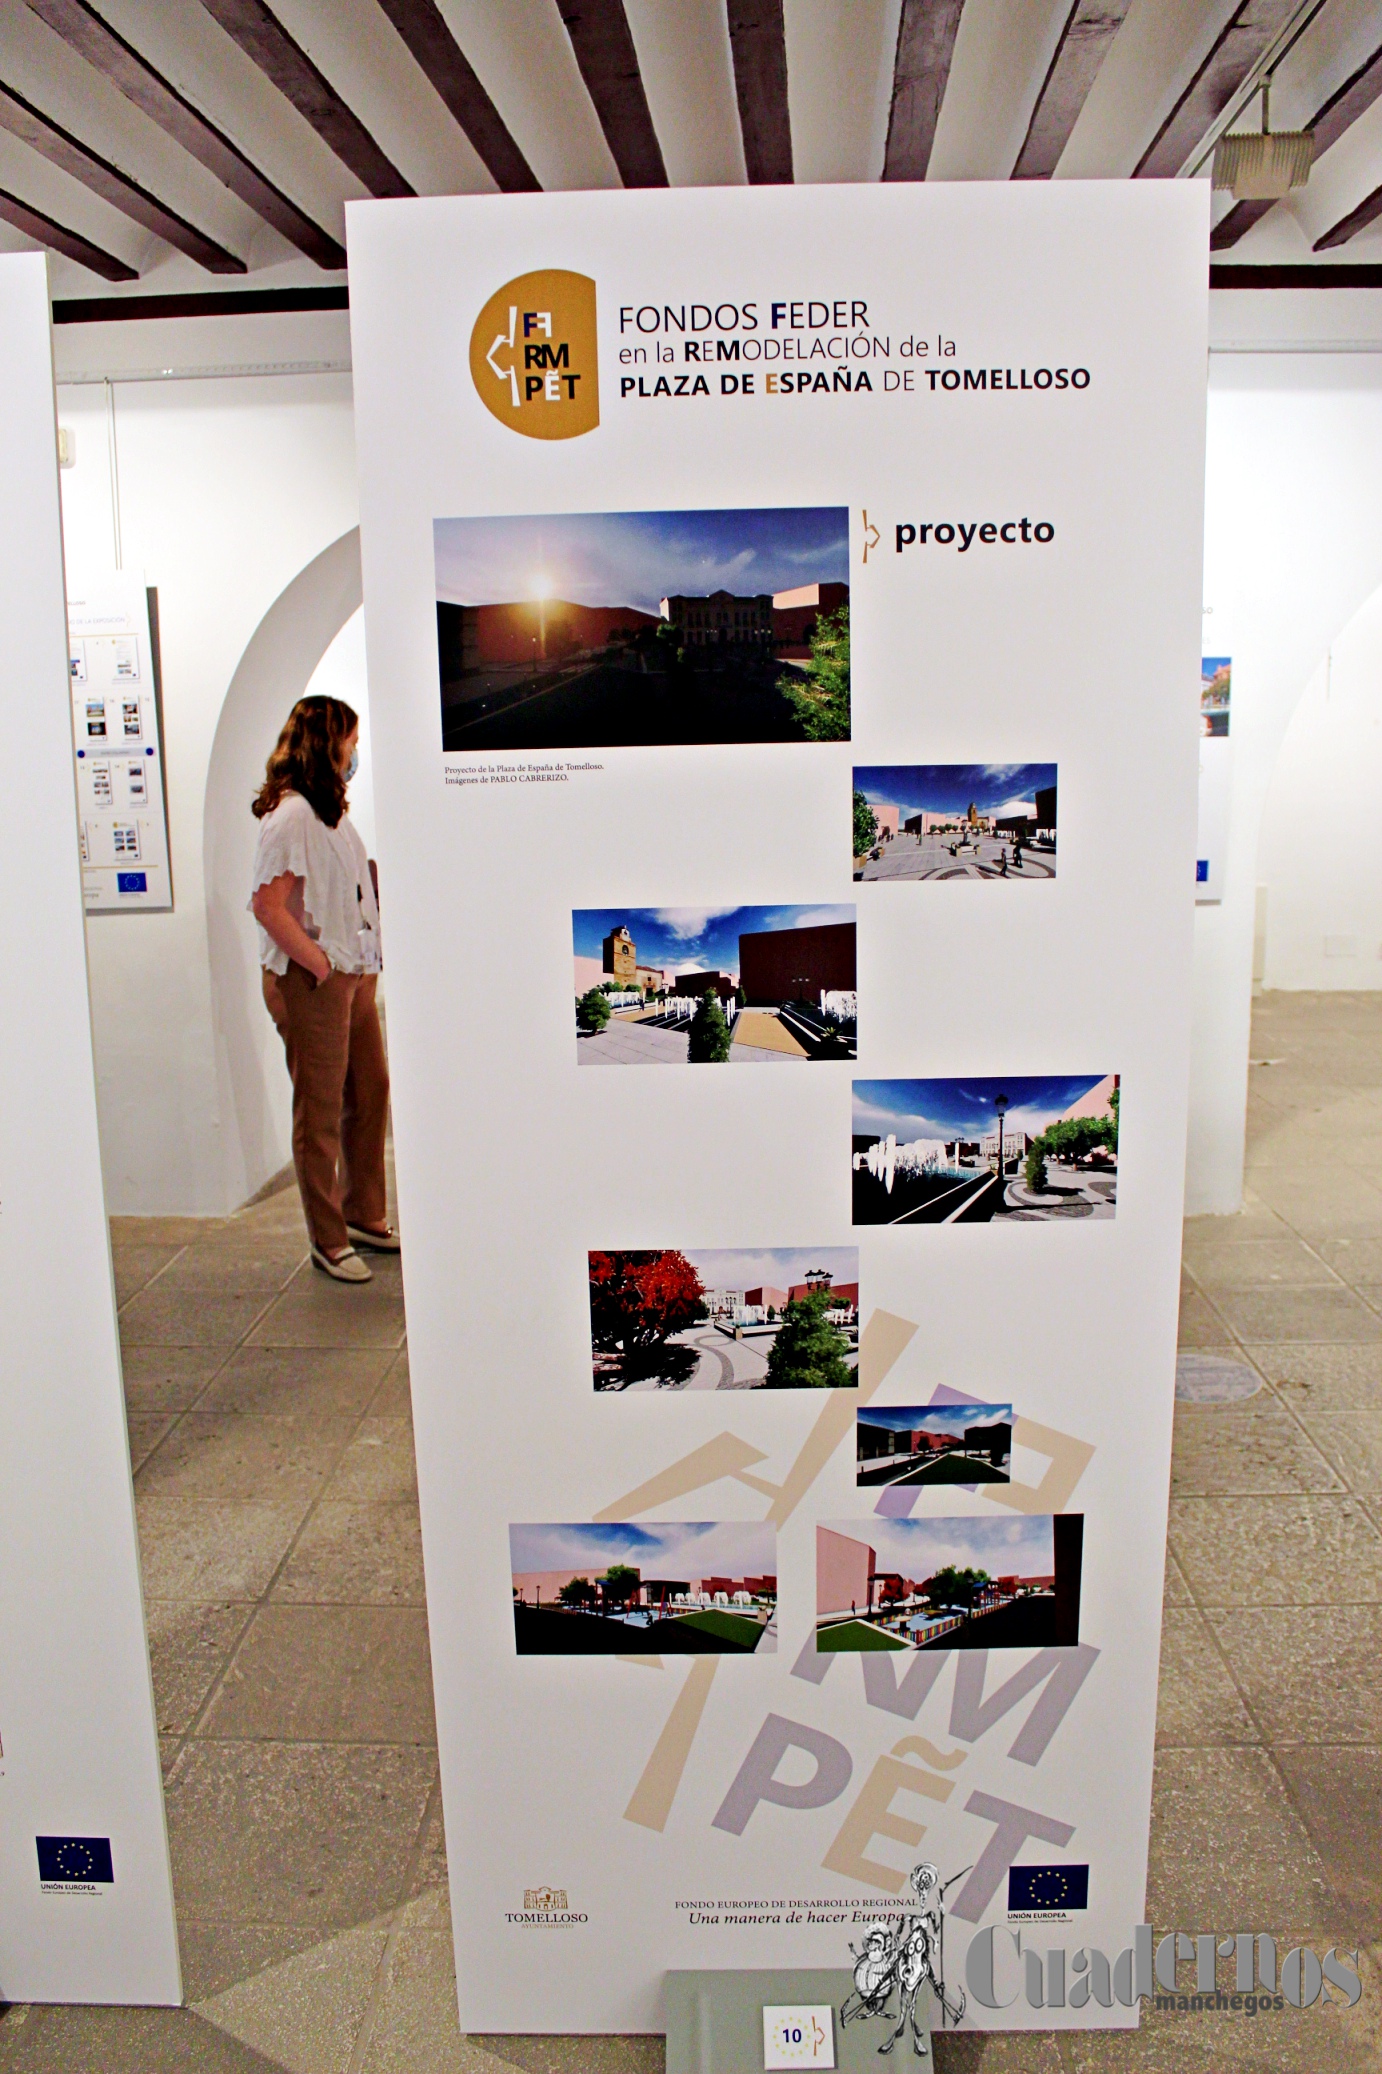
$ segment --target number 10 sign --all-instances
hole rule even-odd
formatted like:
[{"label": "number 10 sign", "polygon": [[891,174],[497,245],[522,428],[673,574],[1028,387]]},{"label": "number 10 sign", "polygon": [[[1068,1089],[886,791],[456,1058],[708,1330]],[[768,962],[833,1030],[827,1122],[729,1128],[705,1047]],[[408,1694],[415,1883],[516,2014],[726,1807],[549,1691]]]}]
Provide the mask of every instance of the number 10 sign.
[{"label": "number 10 sign", "polygon": [[835,2069],[833,2010],[830,2004],[818,2005],[765,2006],[763,2010],[764,2068],[770,2070],[805,2068]]}]

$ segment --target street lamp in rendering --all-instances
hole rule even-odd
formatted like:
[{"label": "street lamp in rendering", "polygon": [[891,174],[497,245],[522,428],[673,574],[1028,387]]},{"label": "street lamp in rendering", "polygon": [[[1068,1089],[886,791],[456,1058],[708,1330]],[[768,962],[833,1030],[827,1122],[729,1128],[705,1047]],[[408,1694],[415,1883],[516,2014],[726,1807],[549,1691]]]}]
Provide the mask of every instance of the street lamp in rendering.
[{"label": "street lamp in rendering", "polygon": [[1009,1104],[1009,1098],[1004,1094],[1000,1094],[994,1098],[994,1106],[998,1116],[998,1176],[1001,1187],[1005,1177],[1004,1129],[1004,1117]]}]

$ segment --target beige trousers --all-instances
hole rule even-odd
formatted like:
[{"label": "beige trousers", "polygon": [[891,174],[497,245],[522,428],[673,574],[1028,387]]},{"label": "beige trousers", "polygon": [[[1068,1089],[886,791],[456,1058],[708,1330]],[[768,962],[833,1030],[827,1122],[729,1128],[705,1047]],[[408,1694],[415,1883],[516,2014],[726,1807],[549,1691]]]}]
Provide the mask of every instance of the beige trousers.
[{"label": "beige trousers", "polygon": [[301,966],[291,962],[285,975],[263,971],[263,998],[283,1040],[293,1091],[293,1157],[310,1238],[319,1249],[335,1255],[348,1245],[347,1224],[378,1228],[386,1222],[385,1151],[389,1081],[376,1002],[377,977],[336,972],[316,984]]}]

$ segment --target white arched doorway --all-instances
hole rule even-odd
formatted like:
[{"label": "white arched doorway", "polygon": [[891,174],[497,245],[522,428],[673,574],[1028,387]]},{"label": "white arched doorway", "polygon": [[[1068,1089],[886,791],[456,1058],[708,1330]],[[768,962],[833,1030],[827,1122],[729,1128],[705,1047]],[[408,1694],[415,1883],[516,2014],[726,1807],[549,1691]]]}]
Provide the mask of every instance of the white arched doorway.
[{"label": "white arched doorway", "polygon": [[249,641],[227,691],[211,752],[205,798],[203,838],[209,960],[225,1196],[243,1203],[281,1169],[290,1156],[289,1090],[280,1043],[261,1002],[256,931],[246,906],[257,830],[248,806],[262,778],[265,760],[290,707],[305,692],[336,639],[361,608],[359,533],[353,528],[310,562],[279,595]]}]

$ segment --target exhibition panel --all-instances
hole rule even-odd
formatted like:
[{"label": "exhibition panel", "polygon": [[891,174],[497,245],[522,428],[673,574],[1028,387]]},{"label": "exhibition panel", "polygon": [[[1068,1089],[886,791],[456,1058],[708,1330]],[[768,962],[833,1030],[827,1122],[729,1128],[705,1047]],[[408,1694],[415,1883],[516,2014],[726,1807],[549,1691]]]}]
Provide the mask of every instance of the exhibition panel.
[{"label": "exhibition panel", "polygon": [[[1043,191],[966,185],[364,203],[348,212],[365,600],[411,1361],[462,2026],[477,2030],[660,2029],[666,1970],[841,1967],[858,1925],[946,1889],[953,1982],[974,1945],[968,2027],[1132,2025],[1131,1963],[1041,2011],[996,1986],[989,1929],[1038,1918],[1113,1956],[1142,1921],[1166,1508],[1186,1112],[1201,586],[1207,195],[1199,185],[1068,183]],[[815,1073],[586,1075],[585,1064],[816,1065]]]},{"label": "exhibition panel", "polygon": [[0,1509],[6,1540],[0,1575],[0,2000],[178,2003],[181,1993],[98,1139],[70,712],[46,263],[40,255],[0,259],[0,481],[0,584],[9,650],[0,692],[12,753],[0,779],[5,824],[24,866],[23,890],[8,903],[6,984],[0,990],[0,1318]]}]

